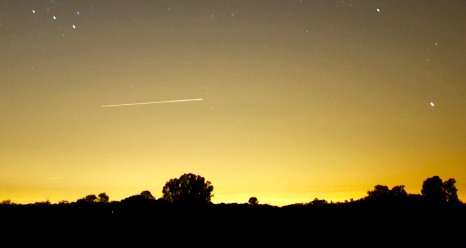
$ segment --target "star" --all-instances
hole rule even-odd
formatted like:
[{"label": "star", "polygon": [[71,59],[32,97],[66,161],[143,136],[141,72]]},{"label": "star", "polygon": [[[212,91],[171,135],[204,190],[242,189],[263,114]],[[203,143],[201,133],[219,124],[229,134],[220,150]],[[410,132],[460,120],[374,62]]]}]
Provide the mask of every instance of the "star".
[{"label": "star", "polygon": [[376,10],[379,14],[381,11],[381,9],[377,8]]},{"label": "star", "polygon": [[34,9],[33,8],[32,12],[34,15],[36,13]]},{"label": "star", "polygon": [[56,20],[57,19],[56,16],[51,17],[54,19],[52,20]]},{"label": "star", "polygon": [[435,103],[434,102],[430,102],[430,106],[433,107],[435,107]]},{"label": "star", "polygon": [[76,27],[73,23],[72,28],[75,29],[76,29]]}]

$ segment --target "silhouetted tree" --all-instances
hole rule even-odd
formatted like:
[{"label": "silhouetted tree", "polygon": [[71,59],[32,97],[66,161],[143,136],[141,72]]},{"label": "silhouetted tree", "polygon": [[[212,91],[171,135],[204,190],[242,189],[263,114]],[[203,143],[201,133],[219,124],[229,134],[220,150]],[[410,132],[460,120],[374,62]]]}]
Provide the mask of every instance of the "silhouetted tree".
[{"label": "silhouetted tree", "polygon": [[445,195],[443,189],[442,190],[443,183],[441,178],[437,176],[433,176],[433,177],[426,179],[423,183],[421,193],[425,198],[432,202],[436,203],[440,203],[444,202],[445,198]]},{"label": "silhouetted tree", "polygon": [[108,203],[109,201],[109,196],[105,193],[100,193],[98,196],[98,202],[103,203]]},{"label": "silhouetted tree", "polygon": [[399,186],[394,186],[390,191],[390,195],[393,197],[397,198],[402,197],[406,197],[408,195],[404,188],[406,186],[402,185],[397,185]]},{"label": "silhouetted tree", "polygon": [[402,185],[394,186],[391,190],[387,187],[389,186],[380,185],[376,185],[373,191],[368,191],[368,195],[367,199],[381,203],[385,203],[383,204],[389,203],[393,204],[394,203],[398,203],[408,195],[404,188],[404,185]]},{"label": "silhouetted tree", "polygon": [[41,201],[33,203],[34,206],[50,206],[51,204],[52,203],[48,200],[44,201]]},{"label": "silhouetted tree", "polygon": [[163,199],[173,203],[183,204],[190,205],[201,205],[206,204],[211,202],[213,187],[210,181],[206,181],[204,177],[190,173],[188,174],[184,174],[178,178],[170,179],[164,186],[162,191],[163,195]]},{"label": "silhouetted tree", "polygon": [[376,185],[373,191],[368,191],[368,194],[369,198],[377,198],[381,199],[382,198],[386,198],[390,195],[390,191],[388,187],[384,185]]},{"label": "silhouetted tree", "polygon": [[316,198],[310,202],[309,205],[318,206],[323,206],[328,204],[328,202],[324,199],[320,199]]},{"label": "silhouetted tree", "polygon": [[259,203],[258,199],[255,197],[250,197],[248,201],[249,204],[252,205],[258,205]]},{"label": "silhouetted tree", "polygon": [[142,197],[148,200],[155,200],[155,198],[151,193],[150,191],[146,190],[144,192],[143,190],[140,194]]},{"label": "silhouetted tree", "polygon": [[437,176],[433,176],[433,177],[426,179],[423,184],[421,192],[424,197],[432,203],[436,203],[439,204],[443,203],[447,203],[452,204],[460,202],[457,195],[457,189],[455,185],[456,181],[453,177],[444,182],[443,183],[441,178]]},{"label": "silhouetted tree", "polygon": [[79,203],[94,203],[98,201],[98,197],[94,194],[92,195],[88,195],[83,198],[80,199],[76,202]]},{"label": "silhouetted tree", "polygon": [[8,200],[4,200],[0,202],[0,205],[12,205],[13,204],[11,200],[7,199]]},{"label": "silhouetted tree", "polygon": [[459,201],[457,193],[457,189],[455,185],[456,181],[454,178],[451,178],[449,179],[443,183],[442,187],[445,195],[446,201],[448,203],[452,204],[459,203]]},{"label": "silhouetted tree", "polygon": [[150,191],[145,190],[147,191],[142,191],[141,193],[137,195],[133,195],[122,200],[120,201],[123,203],[132,205],[136,206],[137,205],[145,205],[154,203],[156,200],[150,192]]}]

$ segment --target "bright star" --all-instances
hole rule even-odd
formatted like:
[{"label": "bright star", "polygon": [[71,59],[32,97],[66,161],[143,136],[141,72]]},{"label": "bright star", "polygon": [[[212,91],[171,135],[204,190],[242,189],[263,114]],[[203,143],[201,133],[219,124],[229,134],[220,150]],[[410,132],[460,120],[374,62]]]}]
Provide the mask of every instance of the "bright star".
[{"label": "bright star", "polygon": [[434,102],[430,102],[430,106],[432,107],[436,107],[435,106]]}]

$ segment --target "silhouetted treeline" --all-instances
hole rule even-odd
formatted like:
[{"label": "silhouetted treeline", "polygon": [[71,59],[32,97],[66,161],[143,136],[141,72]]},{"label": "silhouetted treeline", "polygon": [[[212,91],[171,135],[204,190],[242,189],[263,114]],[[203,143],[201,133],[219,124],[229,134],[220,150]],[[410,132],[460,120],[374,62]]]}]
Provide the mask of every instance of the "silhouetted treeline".
[{"label": "silhouetted treeline", "polygon": [[391,187],[377,185],[362,199],[334,203],[316,198],[310,202],[278,207],[260,203],[258,197],[251,197],[247,203],[215,204],[210,202],[213,190],[212,184],[199,175],[185,174],[179,178],[169,180],[163,190],[163,196],[157,200],[148,190],[119,201],[110,201],[108,194],[88,195],[74,202],[63,202],[56,204],[45,202],[23,205],[6,202],[0,205],[1,234],[5,237],[19,235],[30,238],[15,240],[18,244],[31,241],[38,242],[48,237],[52,240],[67,240],[84,245],[92,239],[92,244],[117,244],[121,241],[136,243],[146,241],[163,240],[180,245],[187,241],[193,244],[203,244],[215,241],[216,244],[242,245],[249,244],[266,244],[301,245],[304,241],[307,246],[313,246],[321,242],[328,245],[362,246],[390,246],[425,245],[441,241],[443,245],[465,242],[461,238],[466,231],[466,206],[458,200],[454,178],[444,182],[437,175],[424,181],[421,194],[408,194],[402,185]]}]

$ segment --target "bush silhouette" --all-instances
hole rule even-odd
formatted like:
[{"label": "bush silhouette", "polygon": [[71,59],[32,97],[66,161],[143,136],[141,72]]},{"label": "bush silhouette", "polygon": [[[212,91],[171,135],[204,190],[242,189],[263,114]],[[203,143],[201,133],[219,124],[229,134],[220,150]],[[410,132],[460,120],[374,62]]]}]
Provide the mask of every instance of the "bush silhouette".
[{"label": "bush silhouette", "polygon": [[258,199],[255,197],[250,197],[248,201],[249,204],[252,205],[258,205],[259,203]]},{"label": "bush silhouette", "polygon": [[200,176],[190,173],[184,174],[178,178],[170,179],[164,186],[162,191],[163,195],[163,199],[169,202],[178,204],[187,205],[203,205],[207,204],[211,202],[213,187],[210,181],[206,181],[204,177]]}]

